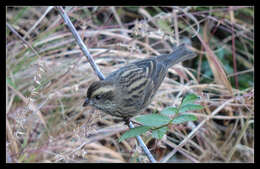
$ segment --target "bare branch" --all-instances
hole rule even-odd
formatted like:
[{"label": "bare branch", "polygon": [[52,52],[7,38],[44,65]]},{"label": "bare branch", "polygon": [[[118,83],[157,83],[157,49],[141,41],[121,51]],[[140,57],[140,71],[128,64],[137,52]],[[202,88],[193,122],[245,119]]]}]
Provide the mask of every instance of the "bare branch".
[{"label": "bare branch", "polygon": [[[80,47],[82,51],[87,58],[89,62],[94,70],[96,74],[99,78],[100,80],[104,80],[105,78],[105,77],[101,72],[99,68],[94,61],[88,50],[86,46],[81,39],[75,28],[71,22],[69,18],[65,12],[62,7],[58,6],[60,7],[56,7],[56,8],[59,12],[63,19],[64,19],[65,23],[68,27],[72,33],[74,37],[75,38],[77,43]],[[156,161],[145,144],[140,136],[138,136],[136,137],[141,147],[150,161],[153,163],[157,162]],[[134,126],[131,121],[129,124],[129,128],[134,128]]]},{"label": "bare branch", "polygon": [[105,77],[101,72],[99,68],[94,61],[88,50],[86,46],[81,39],[75,28],[71,22],[69,18],[65,12],[62,7],[58,6],[60,7],[56,7],[56,8],[59,12],[63,19],[64,19],[65,23],[69,29],[72,33],[77,43],[81,49],[83,53],[87,58],[87,59],[94,70],[96,74],[99,78],[100,80],[104,80],[105,78]]}]

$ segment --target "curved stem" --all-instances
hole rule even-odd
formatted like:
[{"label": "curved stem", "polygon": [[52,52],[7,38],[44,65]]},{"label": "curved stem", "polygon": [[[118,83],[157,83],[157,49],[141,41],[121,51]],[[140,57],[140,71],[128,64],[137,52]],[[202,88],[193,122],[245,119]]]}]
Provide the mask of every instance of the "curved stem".
[{"label": "curved stem", "polygon": [[[105,78],[105,77],[102,73],[99,68],[94,61],[88,50],[86,46],[81,39],[75,28],[71,22],[69,18],[66,13],[61,6],[56,7],[56,8],[59,12],[63,19],[65,23],[68,27],[69,29],[72,33],[77,43],[80,47],[82,51],[87,58],[89,62],[96,74],[99,78],[100,80],[104,80]],[[136,137],[139,143],[139,144],[151,162],[156,162],[156,161],[145,144],[140,136],[138,136]],[[134,128],[134,126],[132,122],[129,122],[129,128]]]}]

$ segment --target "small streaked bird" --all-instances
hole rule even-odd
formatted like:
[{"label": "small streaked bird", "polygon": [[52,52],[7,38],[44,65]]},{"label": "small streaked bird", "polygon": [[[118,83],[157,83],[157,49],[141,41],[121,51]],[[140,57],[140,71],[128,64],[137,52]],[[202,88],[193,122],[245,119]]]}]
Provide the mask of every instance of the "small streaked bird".
[{"label": "small streaked bird", "polygon": [[181,44],[181,45],[175,48],[173,52],[169,54],[152,57],[142,60],[134,62],[122,67],[108,75],[104,80],[98,81],[93,82],[88,89],[87,93],[87,97],[83,105],[84,106],[90,105],[104,112],[114,116],[120,117],[126,120],[134,116],[145,109],[151,102],[151,101],[162,82],[166,75],[169,67],[170,67],[177,63],[190,59],[194,58],[196,56],[185,44]]}]

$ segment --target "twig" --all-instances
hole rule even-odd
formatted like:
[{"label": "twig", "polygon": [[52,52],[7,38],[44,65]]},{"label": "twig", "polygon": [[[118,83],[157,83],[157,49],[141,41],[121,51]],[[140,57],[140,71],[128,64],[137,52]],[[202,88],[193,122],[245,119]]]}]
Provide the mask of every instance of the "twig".
[{"label": "twig", "polygon": [[16,89],[12,86],[8,84],[6,85],[13,90],[18,97],[19,95],[20,100],[21,98],[22,100],[26,105],[27,103],[30,110],[31,110],[38,115],[45,128],[48,129],[47,126],[47,125],[42,114],[40,110],[40,107],[37,107],[32,100],[31,102],[30,99],[31,98],[27,98],[24,96],[23,95],[20,91]]},{"label": "twig", "polygon": [[[232,27],[231,25],[232,30],[231,28],[232,32],[232,53],[233,61],[234,73],[236,74],[237,72],[236,55],[235,39],[234,26],[234,12],[232,11],[232,7],[228,7],[230,8],[230,15]],[[240,88],[239,87],[238,80],[238,75],[235,75],[235,81],[236,89]]]},{"label": "twig", "polygon": [[[94,61],[87,48],[81,39],[75,28],[71,22],[69,18],[65,12],[62,7],[58,6],[59,7],[54,7],[57,9],[64,20],[65,24],[66,24],[76,40],[77,43],[80,47],[82,51],[87,58],[92,67],[96,74],[99,78],[100,80],[104,80],[105,78],[105,76],[103,75],[98,67]],[[141,147],[151,162],[156,162],[152,155],[144,143],[140,136],[138,136],[136,137]],[[130,129],[131,128],[134,128],[134,126],[131,121],[129,124]]]},{"label": "twig", "polygon": [[179,37],[178,22],[177,14],[175,9],[173,11],[174,23],[174,27],[175,33],[174,31],[176,38],[177,44],[178,46],[180,42]]},{"label": "twig", "polygon": [[23,41],[23,43],[27,45],[40,59],[41,57],[38,53],[33,47],[32,45],[25,40],[26,39],[22,37],[18,34],[20,33],[16,33],[18,32],[7,22],[6,21],[6,25],[10,31],[14,33],[17,37]]},{"label": "twig", "polygon": [[185,16],[187,16],[195,22],[197,26],[197,31],[196,29],[194,36],[193,34],[192,38],[198,35],[199,33],[200,28],[199,23],[195,17],[191,14],[186,11],[187,10],[190,8],[186,8],[186,10],[183,9],[179,7],[172,7],[174,8],[183,12],[185,12],[183,13],[187,15]]},{"label": "twig", "polygon": [[[124,26],[121,21],[119,15],[118,15],[116,10],[114,6],[110,7],[110,8],[116,20],[122,29],[125,29]],[[122,34],[126,35],[128,34],[124,31],[122,31]]]},{"label": "twig", "polygon": [[250,121],[249,118],[248,118],[245,125],[243,127],[233,147],[229,152],[226,159],[226,162],[230,162],[231,159],[237,148],[237,146],[240,142],[246,131],[250,123],[254,123],[254,121]]},{"label": "twig", "polygon": [[101,72],[99,68],[94,61],[89,52],[87,48],[80,37],[75,28],[71,22],[69,18],[61,6],[55,8],[57,9],[64,20],[65,24],[67,25],[69,29],[72,33],[77,43],[81,49],[83,53],[87,58],[92,67],[96,74],[99,78],[99,79],[104,80],[105,78],[103,74]]},{"label": "twig", "polygon": [[51,7],[48,7],[44,13],[30,29],[24,36],[23,38],[25,39],[28,37],[26,36],[30,36],[29,35],[39,24],[46,16],[53,8],[53,6],[49,6]]},{"label": "twig", "polygon": [[205,119],[198,125],[194,128],[184,140],[172,151],[161,160],[161,162],[165,163],[166,162],[178,151],[178,148],[182,147],[188,140],[192,138],[195,134],[209,119],[214,116],[228,104],[233,101],[235,100],[233,99],[229,99],[213,111],[212,114]]},{"label": "twig", "polygon": [[[145,144],[140,136],[136,136],[137,139],[141,147],[149,159],[152,163],[156,163],[157,162],[154,158]],[[134,128],[134,126],[132,122],[130,120],[129,124],[129,128]]]}]

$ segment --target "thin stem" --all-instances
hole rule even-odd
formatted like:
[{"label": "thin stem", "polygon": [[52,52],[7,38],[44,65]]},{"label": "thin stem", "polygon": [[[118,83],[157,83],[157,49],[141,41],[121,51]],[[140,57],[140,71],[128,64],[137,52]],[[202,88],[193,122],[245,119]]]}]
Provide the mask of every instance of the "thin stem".
[{"label": "thin stem", "polygon": [[99,78],[100,80],[104,80],[105,78],[105,77],[101,72],[99,68],[94,61],[88,50],[86,46],[83,42],[76,30],[66,13],[63,9],[61,6],[55,8],[57,9],[64,20],[66,25],[67,25],[69,29],[72,33],[77,43],[81,49],[83,53],[87,58],[92,67],[96,74]]},{"label": "thin stem", "polygon": [[25,38],[21,37],[17,31],[7,22],[6,23],[7,28],[8,27],[10,31],[14,33],[17,37],[23,41],[23,43],[27,45],[40,59],[41,57],[31,44],[26,41]]},{"label": "thin stem", "polygon": [[[145,144],[140,136],[136,136],[137,140],[138,140],[139,144],[147,156],[150,161],[150,162],[155,163],[157,162],[154,158]],[[131,121],[129,123],[129,128],[134,128],[135,127]]]},{"label": "thin stem", "polygon": [[[81,39],[75,28],[71,22],[65,11],[64,11],[62,7],[58,6],[59,7],[55,7],[59,12],[69,29],[72,33],[74,37],[75,38],[77,43],[80,47],[83,53],[87,58],[89,62],[96,74],[99,78],[100,80],[104,80],[105,78],[105,77],[102,73],[99,68],[94,61],[88,50],[86,46]],[[138,136],[136,137],[141,147],[148,158],[152,163],[155,163],[156,161],[145,144],[140,136]],[[134,128],[134,126],[132,122],[129,122],[129,128]]]},{"label": "thin stem", "polygon": [[161,160],[160,162],[164,163],[168,161],[178,150],[180,148],[183,146],[184,146],[185,143],[192,138],[195,134],[207,121],[213,117],[227,105],[231,102],[235,101],[233,100],[235,99],[229,99],[213,111],[210,116],[206,117],[206,119],[205,119],[193,129],[185,139],[181,141],[181,143],[172,151]]}]

